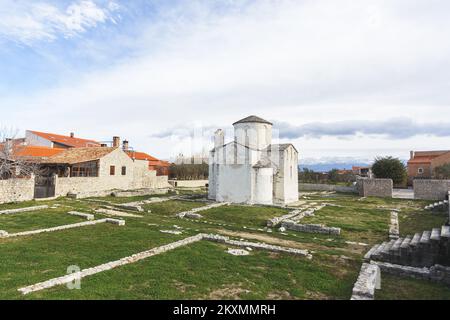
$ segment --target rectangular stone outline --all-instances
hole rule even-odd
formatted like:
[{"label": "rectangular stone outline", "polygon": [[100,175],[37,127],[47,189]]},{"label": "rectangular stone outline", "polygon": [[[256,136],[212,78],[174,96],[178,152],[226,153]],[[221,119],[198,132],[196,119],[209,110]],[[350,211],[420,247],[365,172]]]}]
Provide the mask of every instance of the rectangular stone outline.
[{"label": "rectangular stone outline", "polygon": [[231,240],[227,237],[218,235],[201,233],[194,236],[190,237],[171,243],[145,251],[117,260],[113,261],[94,267],[82,270],[78,272],[52,279],[32,285],[24,287],[18,289],[18,291],[25,295],[38,291],[69,283],[98,273],[116,268],[125,265],[137,262],[141,260],[173,250],[180,247],[204,240],[228,244],[235,246],[248,247],[267,250],[271,251],[287,253],[306,256],[307,258],[311,259],[312,257],[307,250],[303,250],[285,247],[270,245],[263,243],[257,243],[241,241]]},{"label": "rectangular stone outline", "polygon": [[7,215],[19,213],[24,212],[36,211],[39,210],[47,209],[50,207],[47,205],[42,205],[38,206],[26,207],[22,208],[10,209],[0,211],[0,215]]},{"label": "rectangular stone outline", "polygon": [[91,221],[84,222],[73,224],[65,225],[49,228],[35,230],[16,233],[10,234],[6,232],[0,234],[0,239],[12,238],[15,237],[26,236],[44,233],[48,233],[52,232],[65,230],[82,227],[94,225],[102,223],[110,223],[121,226],[125,225],[125,220],[122,220],[106,218],[107,219],[102,219]]},{"label": "rectangular stone outline", "polygon": [[202,217],[201,215],[197,214],[199,212],[208,210],[214,208],[231,205],[227,202],[219,202],[217,203],[212,203],[212,204],[197,208],[192,209],[188,211],[183,212],[176,214],[177,217],[182,218],[186,217],[189,218],[197,219],[201,219]]}]

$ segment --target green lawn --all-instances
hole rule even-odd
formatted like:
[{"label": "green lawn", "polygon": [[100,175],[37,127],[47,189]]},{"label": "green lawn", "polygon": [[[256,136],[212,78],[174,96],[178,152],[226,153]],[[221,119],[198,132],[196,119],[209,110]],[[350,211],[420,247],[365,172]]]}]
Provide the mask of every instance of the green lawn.
[{"label": "green lawn", "polygon": [[250,226],[260,228],[266,227],[268,220],[274,217],[285,215],[289,212],[288,210],[272,207],[259,207],[239,206],[231,205],[229,206],[224,206],[210,209],[200,213],[206,220],[224,224],[233,224],[243,226]]},{"label": "green lawn", "polygon": [[160,198],[173,196],[175,194],[156,194],[154,195],[135,196],[129,197],[116,197],[112,196],[100,197],[95,197],[84,199],[87,201],[91,200],[98,201],[102,201],[112,203],[121,204],[125,203],[142,201],[151,199],[152,198]]},{"label": "green lawn", "polygon": [[[268,219],[286,214],[287,210],[273,207],[225,206],[200,212],[205,218],[198,221],[176,218],[177,213],[202,206],[206,203],[176,200],[146,205],[145,209],[153,211],[143,214],[143,218],[124,218],[126,225],[122,227],[109,224],[103,224],[19,238],[0,239],[0,299],[349,299],[362,262],[362,257],[369,247],[347,244],[347,240],[371,243],[388,240],[389,208],[401,208],[400,229],[413,229],[421,231],[442,225],[443,216],[433,215],[422,210],[423,202],[371,198],[360,200],[357,196],[337,194],[325,197],[318,195],[306,201],[320,203],[334,203],[340,207],[326,207],[316,213],[315,217],[304,219],[305,223],[321,223],[342,228],[342,235],[337,237],[288,231],[282,234],[275,228],[271,232],[261,231]],[[62,286],[23,296],[16,289],[66,274],[67,267],[74,265],[84,268],[92,267],[200,233],[221,234],[256,242],[261,241],[272,244],[310,250],[314,256],[312,260],[285,254],[276,254],[264,251],[252,251],[249,256],[236,257],[225,253],[228,247],[218,244],[204,241],[125,266],[82,279],[81,290],[70,290]],[[83,221],[83,219],[67,215],[68,210],[91,212],[104,204],[97,202],[61,198],[47,203],[60,205],[55,209],[20,213],[9,216],[0,216],[0,229],[10,232],[31,230]],[[395,290],[395,280],[383,275],[383,288],[376,297],[386,299],[423,298],[424,294],[418,289],[423,285],[428,295],[449,300],[449,289],[432,283],[412,281],[402,279],[398,280],[404,290]],[[140,197],[120,198],[106,197],[99,200],[127,202],[137,201]],[[165,234],[161,230],[182,230],[182,235]],[[0,205],[0,211],[16,205]],[[412,290],[409,296],[404,295],[410,285]],[[95,214],[97,219],[104,218],[102,214]],[[41,204],[33,201],[29,205]]]},{"label": "green lawn", "polygon": [[299,222],[302,223],[323,224],[330,227],[337,227],[341,228],[341,236],[348,240],[368,243],[373,244],[385,240],[388,233],[389,228],[388,224],[390,215],[389,211],[383,210],[362,208],[354,203],[350,206],[349,204],[344,207],[326,207],[318,211],[316,211],[314,217],[306,217]]},{"label": "green lawn", "polygon": [[3,230],[12,233],[41,229],[82,222],[86,220],[76,216],[72,216],[65,212],[57,212],[53,209],[45,209],[45,210],[26,212],[8,215],[0,215],[0,230]]},{"label": "green lawn", "polygon": [[84,279],[81,283],[81,290],[70,290],[63,286],[30,295],[30,298],[61,299],[82,299],[87,296],[94,299],[110,298],[117,299],[279,299],[304,299],[313,298],[336,299],[347,299],[354,280],[354,271],[360,266],[355,263],[345,265],[344,272],[335,268],[345,262],[321,258],[311,261],[301,257],[253,251],[249,256],[238,257],[229,255],[226,251],[227,247],[208,242],[200,242],[187,247],[178,249],[162,256],[158,256]]},{"label": "green lawn", "polygon": [[400,235],[403,236],[411,235],[412,236],[416,233],[421,233],[426,230],[430,230],[434,228],[439,228],[446,223],[448,217],[448,213],[440,212],[442,213],[433,213],[429,211],[424,211],[414,210],[407,212],[400,212],[399,217]]},{"label": "green lawn", "polygon": [[382,274],[381,290],[377,290],[375,296],[377,300],[450,300],[450,290],[447,286],[423,280],[396,277],[391,275]]},{"label": "green lawn", "polygon": [[172,200],[164,202],[149,204],[143,206],[144,210],[151,210],[152,215],[153,214],[165,216],[170,216],[174,217],[178,213],[191,210],[192,209],[205,206],[207,204],[200,202],[181,201],[177,200]]}]

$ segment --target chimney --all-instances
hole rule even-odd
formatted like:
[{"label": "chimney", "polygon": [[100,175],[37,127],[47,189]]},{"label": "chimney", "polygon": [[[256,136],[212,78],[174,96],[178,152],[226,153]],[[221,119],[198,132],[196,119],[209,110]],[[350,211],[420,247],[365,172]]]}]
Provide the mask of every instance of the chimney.
[{"label": "chimney", "polygon": [[129,141],[125,140],[123,142],[123,149],[124,151],[128,151],[129,149]]},{"label": "chimney", "polygon": [[71,138],[74,138],[74,132],[71,132],[70,135]]},{"label": "chimney", "polygon": [[9,138],[6,138],[5,141],[5,148],[9,154],[9,152],[12,152],[13,146],[13,139]]},{"label": "chimney", "polygon": [[215,148],[216,148],[220,147],[224,145],[224,133],[222,129],[218,129],[215,133],[214,140],[214,144]]},{"label": "chimney", "polygon": [[414,151],[410,151],[410,160],[414,159],[415,155],[415,152]]},{"label": "chimney", "polygon": [[114,136],[113,139],[113,147],[116,148],[120,146],[120,137],[116,136]]}]

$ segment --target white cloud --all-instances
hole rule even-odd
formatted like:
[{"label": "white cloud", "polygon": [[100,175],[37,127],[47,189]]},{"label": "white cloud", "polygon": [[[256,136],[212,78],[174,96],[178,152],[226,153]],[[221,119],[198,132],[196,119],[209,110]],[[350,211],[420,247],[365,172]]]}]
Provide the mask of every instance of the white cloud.
[{"label": "white cloud", "polygon": [[84,0],[74,1],[62,10],[49,2],[20,0],[16,1],[12,0],[3,0],[0,9],[0,39],[5,38],[21,44],[30,45],[41,40],[51,41],[61,36],[68,38],[84,32],[91,28],[95,27],[100,23],[104,23],[107,21],[114,21],[113,14],[118,8],[117,4],[110,2],[107,6],[103,8],[99,6],[94,2],[90,0]]},{"label": "white cloud", "polygon": [[[16,105],[18,112],[8,114],[9,120],[27,128],[38,125],[42,129],[66,132],[68,127],[74,130],[108,137],[117,134],[125,136],[139,148],[168,157],[176,153],[170,140],[148,138],[167,129],[195,121],[204,126],[224,126],[250,114],[290,123],[293,127],[316,122],[332,124],[341,121],[382,121],[406,116],[420,123],[435,123],[450,117],[450,44],[447,40],[450,22],[445,13],[450,9],[450,2],[437,0],[433,7],[420,0],[302,1],[285,0],[275,1],[259,0],[243,8],[220,13],[213,10],[203,1],[190,1],[159,14],[159,20],[141,21],[139,37],[132,39],[136,52],[133,59],[124,61],[107,70],[100,70],[69,81],[61,88],[53,88],[26,98],[14,98],[8,105]],[[370,158],[382,151],[399,153],[417,146],[433,147],[446,141],[443,137],[432,143],[425,137],[396,141],[355,134],[344,140],[331,137],[296,139],[297,146],[307,157],[352,155]]]}]

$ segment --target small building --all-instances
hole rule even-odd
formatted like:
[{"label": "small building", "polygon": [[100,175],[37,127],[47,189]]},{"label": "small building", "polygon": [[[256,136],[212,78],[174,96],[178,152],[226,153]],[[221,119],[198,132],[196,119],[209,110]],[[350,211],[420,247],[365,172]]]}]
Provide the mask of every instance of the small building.
[{"label": "small building", "polygon": [[210,151],[209,168],[209,198],[221,202],[226,202],[256,204],[279,204],[283,205],[298,201],[298,150],[291,144],[272,144],[272,123],[255,116],[250,116],[233,124],[234,128],[234,138],[232,142],[225,144],[224,133],[221,129],[216,131],[214,139],[215,143],[214,149]]},{"label": "small building", "polygon": [[407,164],[408,174],[408,179],[410,182],[415,179],[429,179],[434,177],[434,168],[450,163],[450,150],[443,150],[441,151],[410,151],[410,158]]},{"label": "small building", "polygon": [[169,174],[170,163],[165,161],[160,160],[146,153],[142,152],[138,152],[127,150],[129,151],[126,151],[130,158],[131,158],[137,161],[141,161],[145,162],[148,166],[148,170],[156,171],[156,175],[159,176],[168,176]]},{"label": "small building", "polygon": [[4,143],[0,143],[0,152],[3,156],[1,160],[3,170],[0,176],[1,186],[0,203],[16,201],[23,201],[38,198],[48,198],[56,196],[65,196],[69,194],[75,194],[80,197],[109,195],[113,190],[153,189],[172,188],[168,181],[168,175],[157,175],[157,171],[152,166],[157,159],[151,157],[150,161],[134,159],[119,146],[121,140],[116,136],[114,140],[115,147],[98,146],[84,147],[74,147],[56,148],[52,141],[52,146],[28,145],[23,141],[17,141],[8,138]]},{"label": "small building", "polygon": [[22,145],[17,147],[14,153],[15,156],[23,159],[38,160],[43,160],[58,154],[64,151],[65,149],[58,148],[54,148],[39,146]]},{"label": "small building", "polygon": [[75,133],[72,133],[68,136],[61,135],[52,133],[48,133],[36,131],[26,130],[25,143],[26,145],[39,146],[54,148],[60,148],[65,149],[69,148],[90,147],[100,147],[101,145],[99,142],[92,140],[75,137]]},{"label": "small building", "polygon": [[352,173],[355,175],[362,177],[371,178],[373,177],[372,168],[369,166],[352,166]]},{"label": "small building", "polygon": [[[60,151],[65,149],[76,148],[92,148],[105,147],[109,144],[107,143],[101,143],[94,140],[75,137],[75,133],[72,133],[68,136],[58,134],[27,130],[26,132],[26,136],[23,140],[24,149],[31,151],[34,147],[34,153],[38,153],[39,148],[43,150],[54,148]],[[146,153],[132,150],[129,147],[129,142],[125,139],[122,144],[122,148],[133,160],[145,162],[149,169],[147,170],[156,171],[157,176],[168,176],[170,164],[168,162],[160,160]],[[116,148],[120,147],[121,140],[119,136],[114,136],[112,142],[108,142],[113,147]]]},{"label": "small building", "polygon": [[41,171],[46,173],[41,179],[41,184],[47,186],[52,184],[50,179],[55,179],[53,195],[52,190],[45,192],[45,197],[51,196],[64,196],[70,193],[80,195],[94,195],[113,190],[129,190],[145,188],[160,188],[171,187],[168,183],[168,176],[157,176],[155,171],[149,171],[147,163],[131,159],[129,155],[120,148],[114,147],[87,147],[85,148],[73,148],[67,149],[55,155],[40,161]]}]

